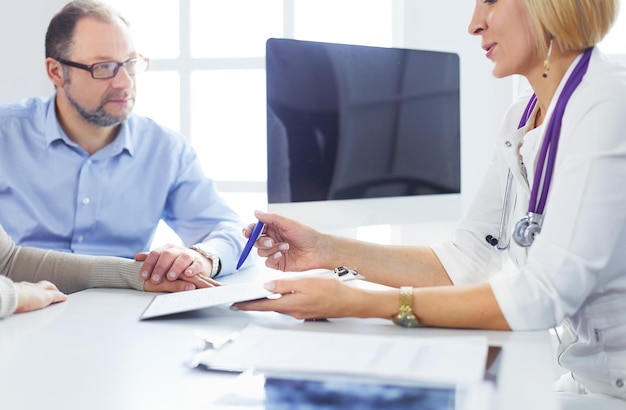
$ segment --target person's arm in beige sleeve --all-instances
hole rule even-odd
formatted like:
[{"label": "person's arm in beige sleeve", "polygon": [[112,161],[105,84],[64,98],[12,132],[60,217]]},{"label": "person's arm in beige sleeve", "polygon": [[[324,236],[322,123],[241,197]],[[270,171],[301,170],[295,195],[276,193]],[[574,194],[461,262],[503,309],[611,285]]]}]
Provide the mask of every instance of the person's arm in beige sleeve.
[{"label": "person's arm in beige sleeve", "polygon": [[0,273],[16,282],[24,281],[35,282],[46,280],[55,284],[61,292],[70,293],[94,287],[131,288],[138,290],[155,291],[180,291],[212,286],[202,274],[172,282],[164,282],[160,284],[146,283],[140,276],[141,262],[128,259],[108,256],[96,256],[65,253],[35,248],[17,246],[0,226]]}]

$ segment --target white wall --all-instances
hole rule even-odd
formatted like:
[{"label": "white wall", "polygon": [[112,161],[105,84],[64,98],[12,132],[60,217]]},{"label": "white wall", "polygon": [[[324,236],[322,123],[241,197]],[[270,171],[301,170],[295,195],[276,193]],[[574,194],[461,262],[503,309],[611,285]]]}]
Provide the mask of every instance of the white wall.
[{"label": "white wall", "polygon": [[462,188],[463,208],[467,208],[477,189],[492,152],[493,142],[501,120],[513,97],[512,79],[495,79],[491,73],[492,65],[481,48],[481,38],[469,34],[467,29],[475,3],[467,0],[439,0],[435,1],[415,0],[405,0],[404,9],[405,20],[404,25],[405,38],[403,47],[454,52],[459,55],[461,70],[461,128],[462,150]]},{"label": "white wall", "polygon": [[44,59],[44,47],[45,33],[49,22],[53,15],[65,4],[67,0],[22,0],[18,1],[2,0],[0,4],[0,50],[3,57],[0,66],[0,76],[2,83],[0,87],[0,103],[9,102],[32,96],[49,95],[53,92],[53,88],[45,73]]}]

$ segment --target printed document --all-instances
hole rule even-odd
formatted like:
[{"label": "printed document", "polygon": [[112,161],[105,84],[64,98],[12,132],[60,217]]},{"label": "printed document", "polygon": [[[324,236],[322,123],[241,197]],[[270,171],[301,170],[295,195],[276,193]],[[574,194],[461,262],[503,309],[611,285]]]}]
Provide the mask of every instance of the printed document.
[{"label": "printed document", "polygon": [[250,300],[264,298],[274,294],[265,289],[263,282],[250,282],[246,283],[228,285],[199,289],[188,291],[156,295],[148,306],[141,315],[140,319],[146,319],[221,305]]},{"label": "printed document", "polygon": [[334,333],[279,329],[272,329],[249,324],[232,342],[218,349],[206,351],[199,356],[199,363],[208,369],[230,371],[241,371],[252,369],[263,372],[306,374],[329,374],[381,378],[400,381],[457,385],[478,383],[483,380],[488,348],[487,338],[476,336],[447,338],[443,337],[429,338],[394,335],[367,335]]}]

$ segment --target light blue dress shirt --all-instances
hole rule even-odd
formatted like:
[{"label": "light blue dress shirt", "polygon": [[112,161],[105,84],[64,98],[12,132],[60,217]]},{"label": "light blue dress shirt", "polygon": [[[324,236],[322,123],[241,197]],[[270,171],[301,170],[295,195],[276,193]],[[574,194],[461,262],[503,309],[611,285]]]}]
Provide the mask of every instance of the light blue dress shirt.
[{"label": "light blue dress shirt", "polygon": [[179,235],[186,246],[201,242],[207,243],[219,253],[222,264],[221,275],[233,272],[245,242],[241,231],[244,224],[218,193],[212,180],[205,176],[195,152],[182,136],[159,125],[150,119],[133,114],[124,122],[117,139],[91,156],[67,137],[57,120],[54,101],[52,97],[47,99],[34,98],[15,104],[0,106],[0,223],[14,240],[21,245],[94,255],[111,255],[132,258],[138,252],[148,250],[159,220],[163,220]]}]

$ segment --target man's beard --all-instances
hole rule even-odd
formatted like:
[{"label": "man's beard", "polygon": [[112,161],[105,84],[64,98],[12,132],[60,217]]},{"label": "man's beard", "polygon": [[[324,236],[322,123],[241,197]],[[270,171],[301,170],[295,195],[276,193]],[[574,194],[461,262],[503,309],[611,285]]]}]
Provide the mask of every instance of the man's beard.
[{"label": "man's beard", "polygon": [[104,127],[110,127],[119,125],[128,118],[128,114],[123,115],[123,117],[115,117],[107,113],[104,108],[106,104],[113,96],[112,94],[105,94],[101,101],[100,105],[95,110],[90,110],[79,104],[72,96],[69,85],[69,82],[66,82],[65,92],[68,100],[85,121],[93,125]]}]

